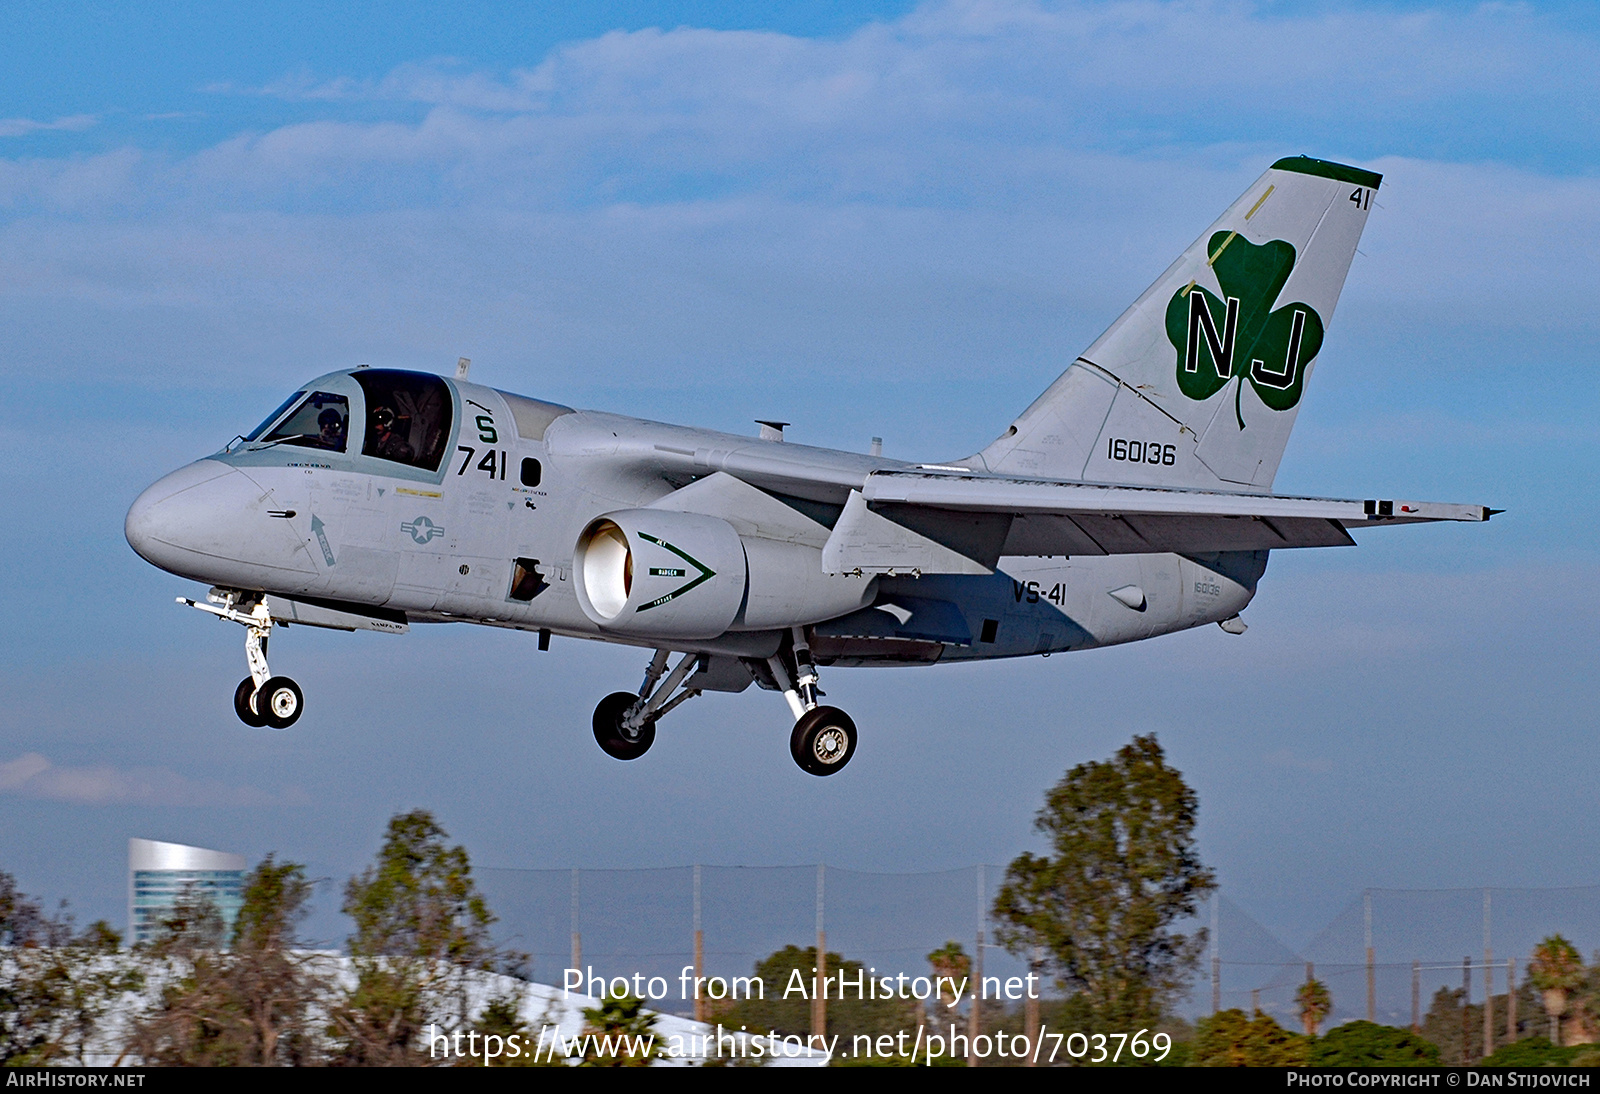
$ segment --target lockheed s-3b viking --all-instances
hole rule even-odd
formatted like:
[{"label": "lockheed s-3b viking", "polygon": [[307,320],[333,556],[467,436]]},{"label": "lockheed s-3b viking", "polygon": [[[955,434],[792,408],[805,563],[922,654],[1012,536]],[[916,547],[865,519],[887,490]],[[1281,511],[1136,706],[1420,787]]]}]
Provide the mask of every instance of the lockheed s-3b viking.
[{"label": "lockheed s-3b viking", "polygon": [[819,703],[819,667],[920,664],[1044,654],[1122,643],[1215,622],[1235,635],[1273,549],[1350,545],[1352,529],[1440,520],[1485,521],[1493,512],[1481,506],[1377,499],[1333,500],[1273,495],[1273,480],[1381,177],[1366,170],[1297,156],[1278,161],[988,447],[969,457],[931,465],[785,443],[779,423],[764,423],[759,439],[570,408],[469,383],[464,361],[454,379],[375,367],[337,371],[310,381],[246,436],[154,483],[130,508],[125,534],[137,553],[164,570],[214,586],[198,608],[244,625],[249,673],[234,693],[235,712],[249,726],[289,727],[304,709],[300,687],[267,667],[267,637],[276,623],[404,633],[412,622],[472,622],[535,632],[543,649],[554,634],[624,643],[653,651],[641,688],[601,699],[592,721],[599,747],[616,759],[638,759],[653,745],[659,719],[701,692],[779,691],[792,710],[791,754],[804,771],[823,776],[844,768],[855,750],[858,730],[844,711]]}]

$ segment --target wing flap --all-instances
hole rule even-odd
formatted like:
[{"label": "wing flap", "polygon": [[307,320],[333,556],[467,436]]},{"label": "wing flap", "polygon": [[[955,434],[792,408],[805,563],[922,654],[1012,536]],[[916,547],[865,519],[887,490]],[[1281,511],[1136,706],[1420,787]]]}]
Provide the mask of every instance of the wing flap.
[{"label": "wing flap", "polygon": [[[973,572],[972,565],[992,567],[997,555],[1089,555],[1215,552],[1354,545],[1350,530],[1384,525],[1441,521],[1485,522],[1493,512],[1483,506],[1374,499],[1352,500],[1101,485],[1057,481],[916,472],[881,472],[872,474],[846,511],[854,514],[848,542],[836,527],[828,548],[841,570],[918,570],[924,573]],[[916,525],[916,532],[892,533],[898,522]],[[900,543],[917,545],[915,551],[897,550]],[[983,513],[989,521],[960,520]],[[929,551],[929,543],[943,545],[944,552]],[[870,522],[872,536],[860,532]]]}]

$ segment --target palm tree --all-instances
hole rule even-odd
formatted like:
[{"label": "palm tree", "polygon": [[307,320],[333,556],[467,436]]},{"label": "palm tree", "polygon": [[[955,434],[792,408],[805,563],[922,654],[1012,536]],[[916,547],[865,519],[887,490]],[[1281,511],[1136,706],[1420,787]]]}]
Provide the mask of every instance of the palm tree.
[{"label": "palm tree", "polygon": [[952,940],[928,954],[927,958],[934,972],[941,1001],[955,1002],[956,997],[953,990],[956,984],[966,980],[971,973],[971,959],[959,942]]},{"label": "palm tree", "polygon": [[1313,1038],[1317,1037],[1320,1023],[1331,1011],[1331,996],[1326,986],[1320,981],[1309,978],[1298,989],[1296,998],[1300,1008],[1300,1014],[1306,1035]]},{"label": "palm tree", "polygon": [[1584,971],[1580,955],[1575,947],[1560,934],[1547,937],[1534,949],[1529,971],[1533,983],[1541,991],[1545,1008],[1551,1020],[1551,1043],[1560,1045],[1559,1018],[1567,1010],[1568,991],[1581,985],[1584,979]]}]

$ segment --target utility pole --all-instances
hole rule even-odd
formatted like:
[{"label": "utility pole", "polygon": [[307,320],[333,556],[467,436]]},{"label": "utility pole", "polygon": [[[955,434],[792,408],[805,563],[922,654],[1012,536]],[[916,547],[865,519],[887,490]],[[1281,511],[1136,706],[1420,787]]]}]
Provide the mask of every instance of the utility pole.
[{"label": "utility pole", "polygon": [[1493,999],[1491,930],[1491,889],[1484,888],[1484,954],[1483,977],[1485,992],[1485,999],[1483,1011],[1483,1041],[1485,1058],[1494,1053]]},{"label": "utility pole", "polygon": [[973,985],[975,989],[970,996],[968,1047],[968,1067],[978,1067],[978,1058],[975,1051],[975,1043],[981,1031],[981,1017],[982,973],[986,910],[985,866],[979,863],[977,871],[978,916],[975,951],[973,961]]},{"label": "utility pole", "polygon": [[1468,956],[1463,958],[1462,1033],[1462,1064],[1471,1063],[1471,1035],[1469,1014],[1471,987],[1471,960]]}]

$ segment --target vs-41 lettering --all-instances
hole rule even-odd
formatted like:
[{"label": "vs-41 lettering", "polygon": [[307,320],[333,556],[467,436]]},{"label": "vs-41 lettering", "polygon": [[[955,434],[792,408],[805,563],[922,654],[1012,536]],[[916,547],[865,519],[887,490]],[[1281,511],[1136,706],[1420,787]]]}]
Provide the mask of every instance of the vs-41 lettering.
[{"label": "vs-41 lettering", "polygon": [[1013,580],[1014,601],[1018,602],[1037,603],[1042,599],[1060,606],[1064,606],[1066,595],[1065,583],[1056,583],[1046,592],[1038,581],[1020,582]]}]

